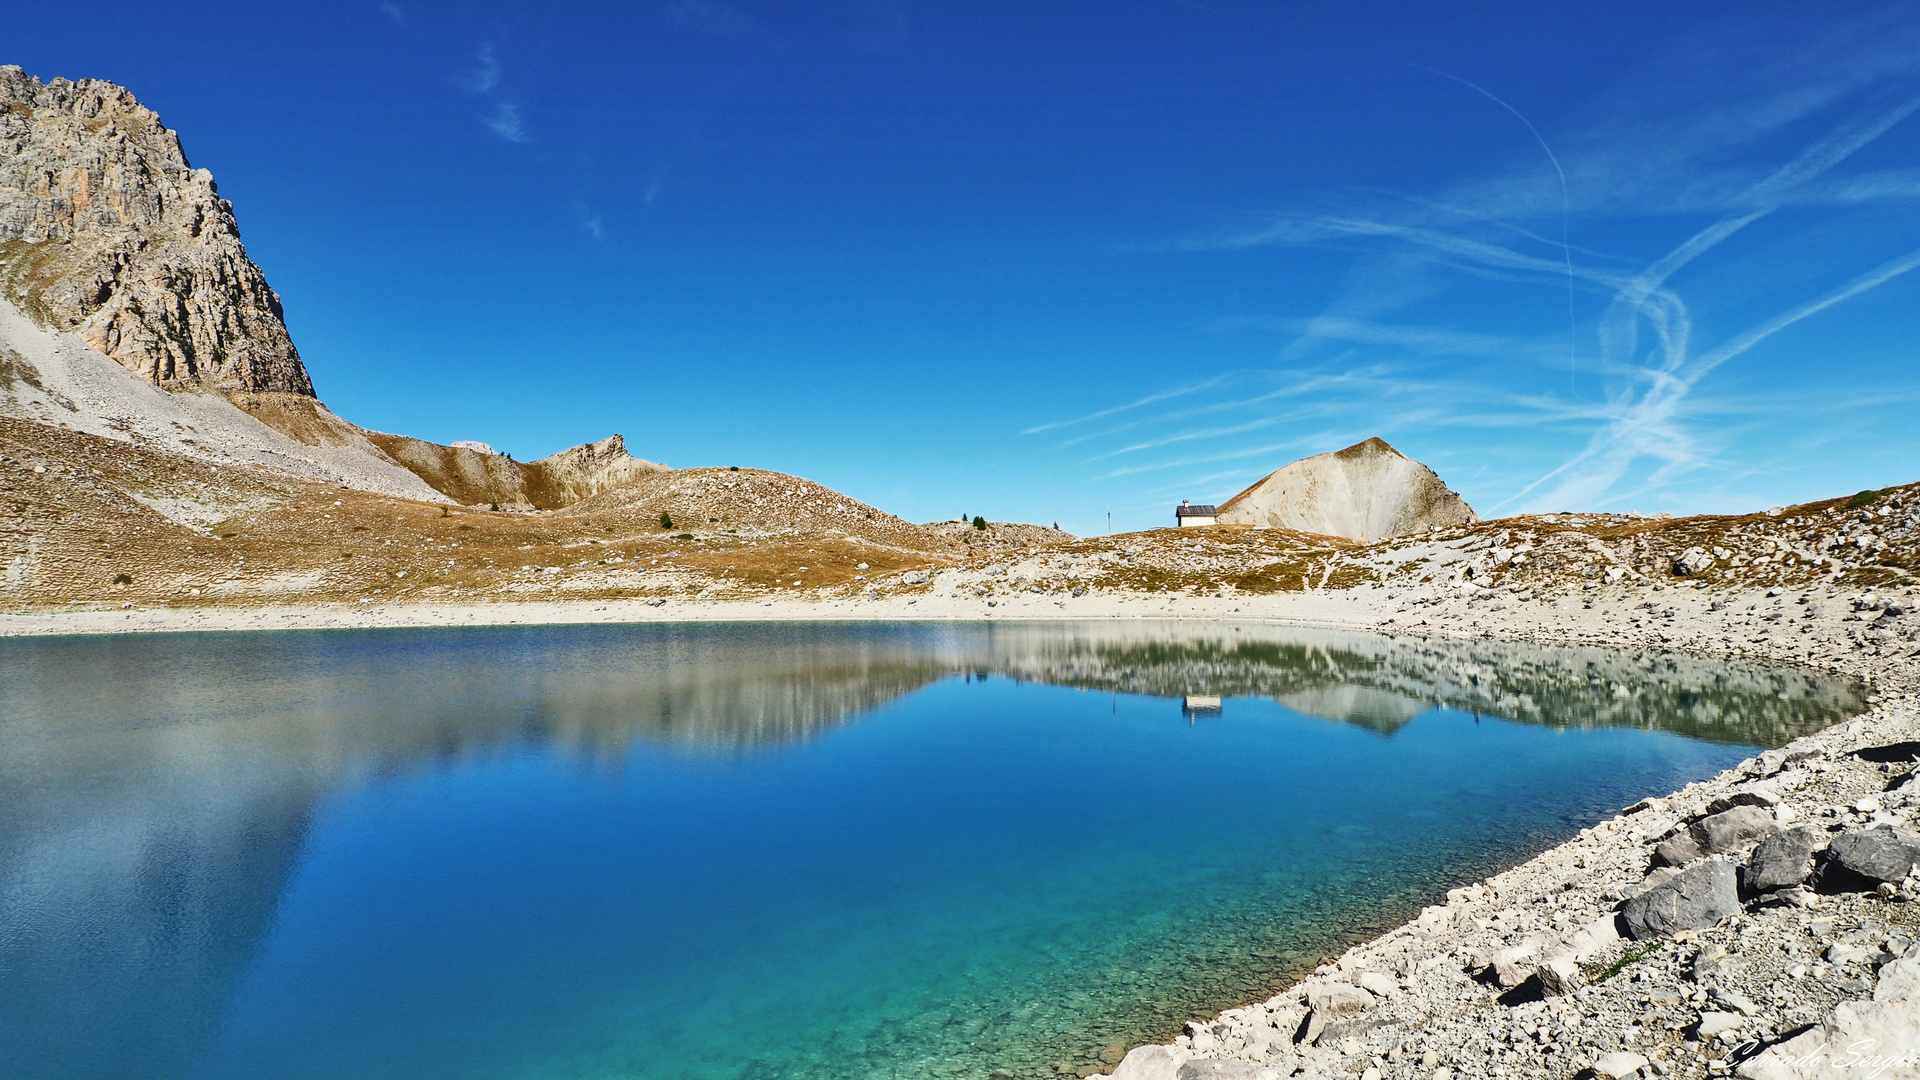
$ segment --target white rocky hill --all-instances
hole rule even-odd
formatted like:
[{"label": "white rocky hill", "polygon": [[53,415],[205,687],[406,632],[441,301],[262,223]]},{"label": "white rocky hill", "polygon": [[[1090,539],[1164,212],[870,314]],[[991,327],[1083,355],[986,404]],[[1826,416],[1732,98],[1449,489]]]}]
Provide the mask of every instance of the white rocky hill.
[{"label": "white rocky hill", "polygon": [[1376,436],[1342,450],[1302,459],[1275,471],[1218,507],[1220,524],[1259,525],[1370,542],[1426,529],[1467,524],[1478,520],[1472,508],[1428,467],[1410,459]]}]

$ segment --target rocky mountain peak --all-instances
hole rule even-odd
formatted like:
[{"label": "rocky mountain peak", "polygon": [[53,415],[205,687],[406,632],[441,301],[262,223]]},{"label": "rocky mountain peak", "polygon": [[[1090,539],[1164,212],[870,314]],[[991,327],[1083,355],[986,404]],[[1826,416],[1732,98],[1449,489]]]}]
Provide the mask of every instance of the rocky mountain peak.
[{"label": "rocky mountain peak", "polygon": [[245,252],[231,204],[219,196],[210,172],[190,166],[175,132],[124,88],[100,80],[40,80],[11,65],[0,67],[0,291],[47,330],[71,331],[128,369],[165,388],[313,395],[312,384],[284,325],[280,299]]},{"label": "rocky mountain peak", "polygon": [[1369,542],[1426,529],[1464,524],[1477,520],[1470,506],[1427,467],[1403,454],[1376,436],[1346,448],[1293,462],[1265,477],[1220,506],[1218,520],[1223,524],[1261,525],[1349,538]]},{"label": "rocky mountain peak", "polygon": [[1390,455],[1405,458],[1402,454],[1383,439],[1376,436],[1335,452],[1334,456],[1346,460],[1363,459]]}]

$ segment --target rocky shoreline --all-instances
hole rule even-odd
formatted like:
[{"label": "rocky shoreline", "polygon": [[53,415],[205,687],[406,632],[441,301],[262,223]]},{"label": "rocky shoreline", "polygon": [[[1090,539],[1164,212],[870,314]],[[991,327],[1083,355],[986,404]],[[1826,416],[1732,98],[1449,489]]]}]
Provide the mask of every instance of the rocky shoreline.
[{"label": "rocky shoreline", "polygon": [[[1527,1077],[1618,1079],[1736,1076],[1756,1080],[1811,1080],[1818,1077],[1920,1077],[1920,781],[1920,676],[1909,649],[1842,633],[1802,642],[1736,641],[1692,619],[1644,631],[1703,651],[1797,662],[1855,674],[1874,690],[1864,715],[1790,743],[1666,797],[1646,799],[1552,850],[1483,882],[1453,890],[1416,920],[1325,963],[1300,984],[1266,1001],[1191,1024],[1172,1044],[1134,1048],[1112,1073],[1119,1080],[1277,1080],[1288,1077],[1420,1080]],[[1522,616],[1503,626],[1459,626],[1434,630],[1537,640],[1588,640],[1588,634]],[[1752,609],[1780,598],[1760,594]]]},{"label": "rocky shoreline", "polygon": [[[1286,994],[1194,1024],[1170,1046],[1136,1048],[1113,1074],[1126,1080],[1248,1080],[1290,1076],[1385,1078],[1741,1076],[1764,1080],[1832,1075],[1920,1076],[1920,879],[1911,875],[1920,841],[1910,828],[1920,792],[1912,782],[1920,706],[1909,692],[1846,724],[1769,752],[1666,798],[1646,800],[1559,847],[1478,885],[1456,889],[1412,923],[1351,950]],[[1681,869],[1655,868],[1661,849],[1700,836],[1714,849]]]}]

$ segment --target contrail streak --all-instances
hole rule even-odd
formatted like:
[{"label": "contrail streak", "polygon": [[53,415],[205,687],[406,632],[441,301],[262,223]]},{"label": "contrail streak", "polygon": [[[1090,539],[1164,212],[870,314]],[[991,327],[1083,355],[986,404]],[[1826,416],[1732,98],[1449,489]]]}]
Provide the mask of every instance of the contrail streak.
[{"label": "contrail streak", "polygon": [[1044,423],[1024,430],[1020,434],[1029,435],[1079,424],[1128,411],[1150,404],[1211,388],[1223,382],[1228,376],[1223,374],[1196,384],[1153,393],[1127,404],[1102,410],[1071,419]]},{"label": "contrail streak", "polygon": [[1413,66],[1456,82],[1479,93],[1514,115],[1536,139],[1554,167],[1562,190],[1563,212],[1563,232],[1562,245],[1567,277],[1567,311],[1569,322],[1569,386],[1572,393],[1577,359],[1577,328],[1574,311],[1574,272],[1571,259],[1570,236],[1570,201],[1568,185],[1564,171],[1555,154],[1539,131],[1526,117],[1510,104],[1483,88],[1467,80],[1443,71],[1422,65]]}]

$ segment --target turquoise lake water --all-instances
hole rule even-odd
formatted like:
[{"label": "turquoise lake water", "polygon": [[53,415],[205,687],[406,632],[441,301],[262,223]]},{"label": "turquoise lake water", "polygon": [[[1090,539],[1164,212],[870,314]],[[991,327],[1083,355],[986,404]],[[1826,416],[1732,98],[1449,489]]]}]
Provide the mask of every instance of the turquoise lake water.
[{"label": "turquoise lake water", "polygon": [[825,624],[214,634],[0,641],[0,1076],[27,1078],[729,1078],[1056,1077],[1215,1011],[1264,997],[1324,956],[1398,923],[1452,887],[1519,861],[1645,795],[1666,792],[1860,708],[1857,688],[1797,670],[1654,654],[1214,625],[1064,623],[1047,625]]}]

